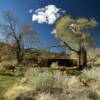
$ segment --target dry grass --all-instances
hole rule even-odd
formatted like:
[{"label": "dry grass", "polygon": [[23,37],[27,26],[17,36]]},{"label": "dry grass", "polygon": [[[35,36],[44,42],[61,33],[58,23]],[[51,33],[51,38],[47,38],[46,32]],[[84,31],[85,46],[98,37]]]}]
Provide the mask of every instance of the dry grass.
[{"label": "dry grass", "polygon": [[16,85],[18,84],[15,85],[6,92],[4,96],[6,100],[15,100],[16,97],[22,93],[24,93],[30,91],[32,89],[28,86],[22,85]]},{"label": "dry grass", "polygon": [[36,100],[56,100],[58,99],[54,98],[54,96],[46,93],[42,93],[36,96]]},{"label": "dry grass", "polygon": [[[99,100],[100,94],[100,67],[95,67],[91,69],[86,70],[88,69],[83,70],[81,75],[77,76],[73,75],[69,75],[65,73],[59,72],[61,71],[56,72],[52,72],[50,69],[46,68],[47,69],[35,68],[31,68],[27,70],[24,76],[20,81],[20,84],[15,85],[11,88],[5,93],[6,100],[15,100],[15,98],[24,98],[18,100],[28,100],[26,99],[30,98],[30,100],[33,100],[33,97],[36,100]],[[86,82],[87,86],[84,85],[84,82]],[[35,92],[35,96],[34,94]],[[22,94],[24,95],[21,95]]]},{"label": "dry grass", "polygon": [[100,82],[100,68],[98,67],[93,67],[93,68],[89,70],[90,69],[86,69],[82,71],[81,78],[85,79],[86,80],[95,80],[99,82]]}]

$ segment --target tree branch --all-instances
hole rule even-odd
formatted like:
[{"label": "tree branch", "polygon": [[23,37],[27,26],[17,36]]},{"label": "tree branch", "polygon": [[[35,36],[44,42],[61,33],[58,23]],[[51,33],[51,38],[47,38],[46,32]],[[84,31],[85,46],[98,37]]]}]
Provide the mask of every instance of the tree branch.
[{"label": "tree branch", "polygon": [[78,54],[78,51],[73,48],[67,43],[64,41],[60,39],[60,41],[62,41],[65,47],[66,47],[70,50]]},{"label": "tree branch", "polygon": [[70,50],[75,52],[78,53],[78,51],[74,49],[70,46],[68,45],[69,44],[63,41],[63,43],[64,43],[67,48],[68,46],[68,50],[69,48]]},{"label": "tree branch", "polygon": [[61,47],[65,47],[65,45],[53,45],[46,48],[50,48]]},{"label": "tree branch", "polygon": [[9,26],[12,32],[13,36],[14,37],[17,42],[19,40],[17,39],[15,30],[12,25],[10,21],[7,22],[9,22]]},{"label": "tree branch", "polygon": [[67,44],[69,43],[67,43],[63,41],[61,41],[65,44],[63,45],[55,45],[47,47],[48,48],[61,47],[68,47],[68,49],[75,52],[76,53],[78,53],[78,51],[74,49],[70,46]]}]

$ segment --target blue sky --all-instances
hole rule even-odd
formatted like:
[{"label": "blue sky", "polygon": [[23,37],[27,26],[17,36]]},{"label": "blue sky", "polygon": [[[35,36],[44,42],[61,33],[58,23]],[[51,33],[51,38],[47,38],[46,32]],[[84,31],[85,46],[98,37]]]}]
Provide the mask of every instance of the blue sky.
[{"label": "blue sky", "polygon": [[[32,16],[35,10],[40,9],[38,8],[43,8],[48,5],[55,5],[56,7],[66,11],[66,14],[70,15],[75,18],[82,17],[82,16],[85,17],[90,18],[95,17],[98,22],[100,22],[100,0],[0,0],[0,15],[1,15],[3,11],[8,11],[8,10],[13,12],[13,13],[19,17],[21,22],[30,22],[31,26],[32,24],[33,29],[34,29],[38,32],[40,40],[42,45],[40,46],[45,47],[49,45],[58,44],[59,44],[59,41],[55,38],[54,37],[51,33],[51,32],[54,28],[55,24],[53,24],[49,25],[44,23],[42,24],[38,24],[37,22],[33,22],[32,20]],[[94,37],[95,37],[97,42],[96,46],[99,47],[100,47],[99,42],[100,44],[100,27],[99,25],[93,33],[92,33]],[[29,13],[30,8],[31,9],[33,9],[33,12],[31,13]],[[56,48],[56,50],[61,50],[57,48]],[[0,20],[2,20],[1,18],[0,16]]]}]

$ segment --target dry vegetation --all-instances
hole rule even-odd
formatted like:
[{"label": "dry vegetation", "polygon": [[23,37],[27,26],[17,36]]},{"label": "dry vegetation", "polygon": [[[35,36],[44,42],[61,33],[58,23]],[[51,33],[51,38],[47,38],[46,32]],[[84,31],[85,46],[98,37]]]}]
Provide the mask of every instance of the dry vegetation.
[{"label": "dry vegetation", "polygon": [[[45,97],[45,100],[92,100],[99,100],[100,96],[100,73],[98,73],[100,70],[100,68],[99,67],[95,68],[97,67],[94,68],[90,70],[85,70],[78,76],[72,75],[68,75],[64,73],[58,72],[52,72],[51,70],[47,69],[31,68],[26,72],[24,77],[22,78],[21,78],[20,82],[17,83],[12,86],[12,88],[8,89],[4,96],[5,96],[7,100],[29,100],[27,99],[34,100],[44,100]],[[92,76],[90,75],[93,74]]]},{"label": "dry vegetation", "polygon": [[[81,72],[74,69],[68,69],[64,71],[57,70],[53,70],[51,69],[58,68],[60,67],[56,64],[58,63],[53,63],[51,66],[51,68],[36,68],[30,67],[26,69],[28,70],[24,70],[24,66],[21,65],[16,67],[16,68],[15,72],[14,72],[7,70],[5,75],[0,75],[0,96],[0,100],[99,100],[100,98],[100,66],[97,66],[98,65],[97,60],[94,64],[94,60],[90,60],[92,61],[88,63],[93,65],[92,66],[90,69],[85,69],[82,71]],[[0,63],[0,74],[1,74],[3,68],[3,64],[6,65],[13,64],[13,62],[5,60]],[[30,55],[28,52],[27,56],[32,56],[32,53],[34,52],[30,52]],[[95,59],[94,54],[91,59]],[[46,51],[43,55],[47,55]],[[96,53],[96,56],[100,54],[98,53]],[[89,54],[92,55],[93,53]],[[35,56],[35,53],[34,54]],[[96,62],[96,65],[95,64]]]}]

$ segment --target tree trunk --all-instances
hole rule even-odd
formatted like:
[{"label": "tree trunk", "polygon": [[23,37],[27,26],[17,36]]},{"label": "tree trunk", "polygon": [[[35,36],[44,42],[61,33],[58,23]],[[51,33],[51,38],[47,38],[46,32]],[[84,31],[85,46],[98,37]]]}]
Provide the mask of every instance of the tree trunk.
[{"label": "tree trunk", "polygon": [[19,41],[17,41],[17,47],[16,50],[17,48],[16,54],[17,58],[17,62],[18,66],[22,61],[23,59],[23,55],[21,47]]},{"label": "tree trunk", "polygon": [[18,54],[16,54],[17,58],[17,64],[20,64],[22,62],[22,58],[20,53],[22,53],[18,50],[16,53]]},{"label": "tree trunk", "polygon": [[79,52],[79,69],[82,69],[87,66],[87,54],[86,49],[82,47]]}]

